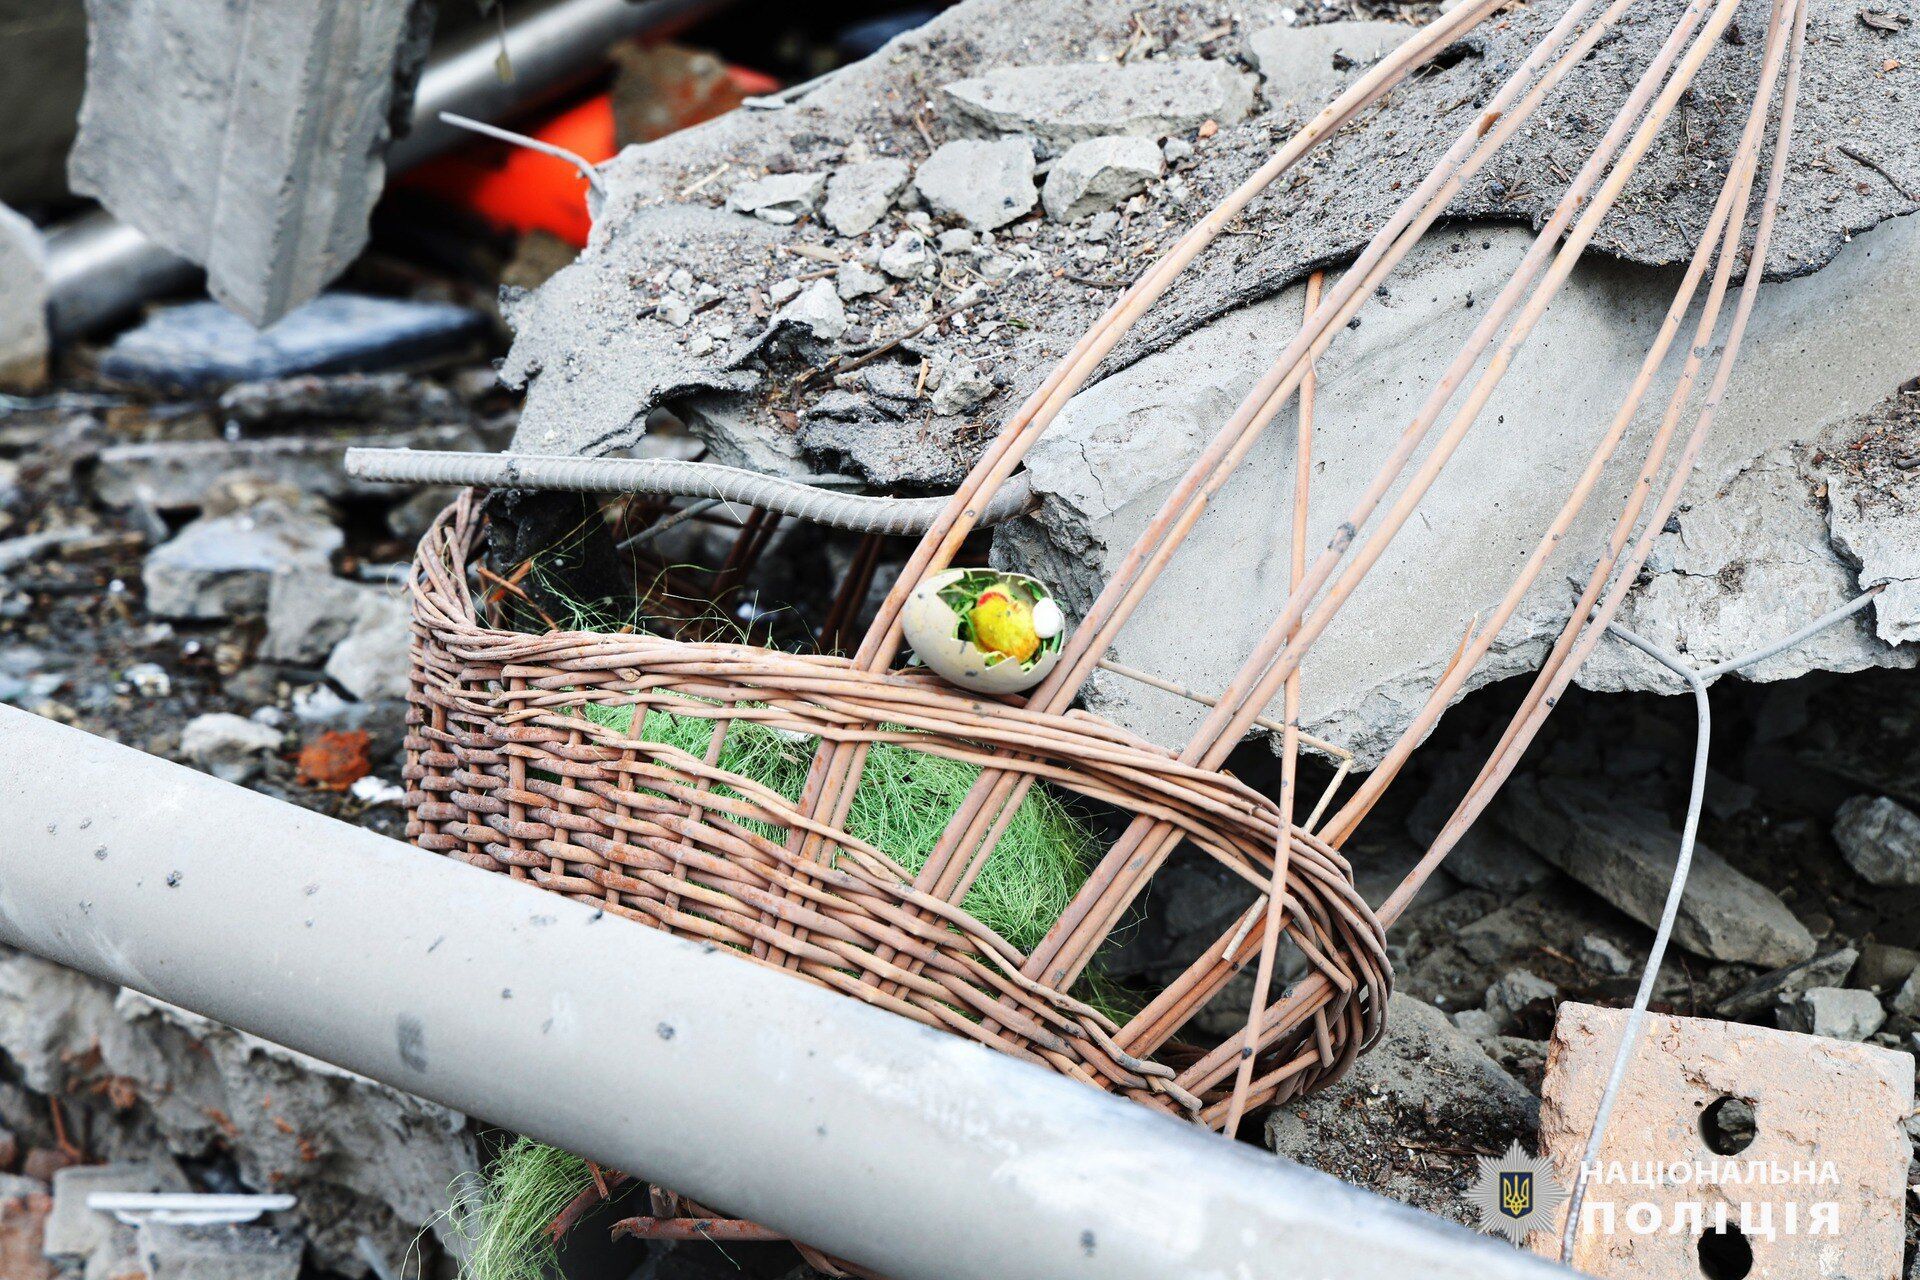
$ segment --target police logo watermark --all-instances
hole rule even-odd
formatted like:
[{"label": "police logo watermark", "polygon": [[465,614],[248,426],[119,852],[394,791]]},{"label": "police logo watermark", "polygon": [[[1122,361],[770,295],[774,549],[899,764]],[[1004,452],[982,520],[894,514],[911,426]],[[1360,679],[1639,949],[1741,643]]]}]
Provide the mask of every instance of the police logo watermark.
[{"label": "police logo watermark", "polygon": [[1551,1228],[1554,1215],[1566,1199],[1566,1191],[1561,1187],[1548,1160],[1527,1155],[1515,1141],[1500,1158],[1479,1157],[1479,1174],[1467,1197],[1478,1213],[1480,1231],[1503,1235],[1516,1244],[1522,1244],[1530,1232]]}]

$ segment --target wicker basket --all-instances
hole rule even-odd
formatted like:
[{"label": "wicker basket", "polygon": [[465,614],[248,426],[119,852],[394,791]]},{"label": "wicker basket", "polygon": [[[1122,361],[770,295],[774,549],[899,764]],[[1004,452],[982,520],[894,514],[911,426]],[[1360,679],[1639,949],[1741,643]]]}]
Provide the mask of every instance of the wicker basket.
[{"label": "wicker basket", "polygon": [[[678,935],[704,941],[1163,1110],[1198,1117],[1204,1100],[1178,1082],[1176,1068],[1127,1051],[1108,1017],[1022,971],[1027,958],[952,902],[925,891],[896,863],[819,816],[713,764],[729,723],[742,719],[836,743],[892,743],[959,761],[1011,770],[1131,812],[1162,818],[1265,891],[1279,827],[1275,803],[1225,773],[1181,765],[1172,753],[1078,711],[1056,716],[972,696],[923,673],[863,671],[853,659],[641,635],[500,630],[481,616],[467,568],[484,548],[485,520],[471,491],[441,515],[422,542],[413,577],[413,650],[408,749],[409,838],[422,847],[531,882]],[[1290,883],[1312,959],[1342,989],[1355,992],[1334,1038],[1324,1038],[1303,1086],[1338,1073],[1375,1032],[1389,978],[1382,930],[1353,887],[1347,862],[1322,842],[1296,831]],[[715,721],[714,745],[704,760],[667,745],[629,738],[580,714],[586,705],[657,709]]]}]

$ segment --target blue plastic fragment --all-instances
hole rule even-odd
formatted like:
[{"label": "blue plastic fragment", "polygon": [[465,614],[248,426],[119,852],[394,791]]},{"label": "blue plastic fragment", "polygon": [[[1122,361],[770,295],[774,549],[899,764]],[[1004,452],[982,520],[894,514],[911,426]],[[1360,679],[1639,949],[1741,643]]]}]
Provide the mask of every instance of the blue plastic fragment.
[{"label": "blue plastic fragment", "polygon": [[463,348],[486,329],[487,319],[480,313],[448,303],[411,301],[330,292],[261,330],[211,300],[168,307],[121,336],[104,355],[99,372],[115,381],[178,391],[200,391],[240,381],[315,373],[372,371],[414,365]]}]

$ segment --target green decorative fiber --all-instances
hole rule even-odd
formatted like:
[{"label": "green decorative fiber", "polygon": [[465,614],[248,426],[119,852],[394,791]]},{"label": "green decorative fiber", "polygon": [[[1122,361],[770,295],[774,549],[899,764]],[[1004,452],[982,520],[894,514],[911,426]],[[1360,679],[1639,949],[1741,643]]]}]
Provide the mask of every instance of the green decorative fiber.
[{"label": "green decorative fiber", "polygon": [[557,1248],[548,1230],[556,1217],[572,1200],[593,1183],[592,1173],[585,1159],[519,1136],[493,1160],[482,1180],[455,1191],[475,1242],[461,1273],[462,1280],[548,1280],[558,1266]]},{"label": "green decorative fiber", "polygon": [[[968,912],[1024,953],[1033,949],[1060,916],[1083,881],[1098,850],[1093,835],[1069,806],[1045,786],[1034,786],[1028,793],[962,904]],[[846,827],[847,833],[885,852],[910,875],[920,871],[978,775],[979,767],[883,742],[870,748]],[[718,766],[797,802],[806,779],[815,740],[790,738],[766,726],[742,719],[731,724]],[[716,721],[650,709],[637,736],[632,733],[633,708],[587,705],[584,713],[594,722],[644,741],[665,744],[704,759]],[[770,827],[745,823],[773,839],[783,834]]]}]

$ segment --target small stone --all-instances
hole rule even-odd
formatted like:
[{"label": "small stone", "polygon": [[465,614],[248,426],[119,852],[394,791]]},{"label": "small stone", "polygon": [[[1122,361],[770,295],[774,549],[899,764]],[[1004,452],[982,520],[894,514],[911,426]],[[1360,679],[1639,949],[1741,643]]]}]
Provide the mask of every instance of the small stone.
[{"label": "small stone", "polygon": [[1455,1012],[1451,1019],[1457,1029],[1476,1039],[1486,1039],[1499,1034],[1499,1028],[1493,1016],[1484,1009],[1470,1009]]},{"label": "small stone", "polygon": [[1916,969],[1920,969],[1920,952],[1908,948],[1875,942],[1866,942],[1861,948],[1860,958],[1848,985],[1865,990],[1884,992],[1897,990]]},{"label": "small stone", "polygon": [[1072,146],[1055,164],[1047,177],[1042,196],[1048,215],[1057,222],[1070,222],[1110,209],[1144,188],[1163,171],[1162,151],[1148,137],[1110,136],[1090,139]]},{"label": "small stone", "polygon": [[687,342],[686,347],[689,354],[695,356],[705,356],[710,354],[714,351],[716,344],[713,338],[709,334],[702,332],[693,335]]},{"label": "small stone", "polygon": [[335,646],[325,665],[325,674],[358,701],[367,702],[385,698],[400,699],[407,695],[410,664],[410,609],[407,599],[389,590],[378,590],[362,599],[361,607],[347,635]]},{"label": "small stone", "polygon": [[275,575],[269,584],[266,618],[266,634],[259,651],[261,658],[278,663],[316,665],[323,662],[336,644],[348,634],[359,614],[364,600],[381,588],[342,579],[329,571],[307,567]]},{"label": "small stone", "polygon": [[1867,883],[1884,888],[1920,886],[1920,816],[1889,798],[1860,796],[1843,802],[1837,813],[1832,835],[1848,863]]},{"label": "small stone", "polygon": [[912,169],[903,159],[883,159],[846,165],[834,171],[828,181],[822,217],[833,230],[844,236],[862,235],[881,220],[910,181]]},{"label": "small stone", "polygon": [[1911,1018],[1920,1018],[1920,970],[1916,970],[1905,982],[1889,1003],[1889,1009],[1894,1014]]},{"label": "small stone", "polygon": [[676,328],[684,327],[691,321],[693,313],[692,305],[689,299],[677,293],[662,294],[653,314],[661,322]]},{"label": "small stone", "polygon": [[878,264],[880,271],[897,280],[908,281],[924,278],[935,270],[935,260],[924,238],[913,232],[904,232],[895,239],[881,255]]},{"label": "small stone", "polygon": [[792,224],[818,208],[827,182],[826,174],[813,172],[770,175],[734,187],[727,200],[728,208],[736,212],[750,214],[765,221],[782,225]]},{"label": "small stone", "polygon": [[1780,998],[1777,1008],[1778,1021],[1782,1029],[1834,1039],[1863,1042],[1884,1024],[1887,1015],[1876,997],[1870,992],[1844,988],[1820,987]]},{"label": "small stone", "polygon": [[148,611],[160,617],[178,619],[214,619],[263,611],[267,604],[271,580],[276,574],[304,569],[326,572],[332,554],[344,543],[343,535],[329,520],[278,499],[269,499],[239,512],[197,519],[148,555],[143,569]]},{"label": "small stone", "polygon": [[128,691],[145,698],[164,698],[171,694],[171,680],[164,668],[150,662],[134,664],[121,672],[121,681]]},{"label": "small stone", "polygon": [[940,379],[931,399],[932,408],[936,414],[947,415],[963,414],[985,401],[994,391],[993,381],[969,362],[955,360],[942,362]]},{"label": "small stone", "polygon": [[1746,1018],[1757,1014],[1780,1000],[1815,987],[1837,986],[1845,982],[1859,958],[1859,952],[1852,948],[1843,948],[1799,964],[1762,975],[1721,1000],[1714,1011],[1726,1018]]},{"label": "small stone", "polygon": [[1018,219],[1034,207],[1038,198],[1034,183],[1035,162],[1031,145],[1026,138],[1012,137],[990,142],[967,139],[944,143],[922,164],[915,178],[916,189],[936,213],[959,218],[974,229],[994,229]]},{"label": "small stone", "polygon": [[244,783],[260,772],[265,757],[278,750],[283,742],[280,732],[249,719],[228,713],[209,713],[193,718],[182,731],[181,752],[194,764],[215,776],[229,782]]},{"label": "small stone", "polygon": [[1507,973],[1488,988],[1486,995],[1486,1011],[1499,1033],[1505,1034],[1519,1027],[1528,1008],[1543,1002],[1550,1008],[1559,994],[1556,986],[1526,969],[1517,969]]},{"label": "small stone", "polygon": [[691,272],[685,268],[678,268],[670,273],[667,283],[670,290],[682,294],[691,294],[694,288],[695,282]]},{"label": "small stone", "polygon": [[1081,234],[1086,239],[1092,241],[1103,241],[1117,230],[1120,222],[1120,215],[1115,210],[1106,210],[1093,216],[1082,230]]},{"label": "small stone", "polygon": [[772,317],[770,329],[792,324],[805,328],[822,341],[836,341],[844,335],[848,326],[846,311],[833,283],[823,279],[815,282]]},{"label": "small stone", "polygon": [[787,277],[770,286],[768,293],[769,299],[774,305],[783,305],[799,295],[803,286],[797,277]]},{"label": "small stone", "polygon": [[1190,142],[1178,137],[1168,137],[1162,145],[1163,158],[1169,166],[1179,164],[1192,158],[1194,149]]},{"label": "small stone", "polygon": [[836,291],[843,302],[880,292],[888,285],[884,276],[857,262],[850,262],[837,269],[834,279]]},{"label": "small stone", "polygon": [[1253,80],[1221,60],[1166,60],[1127,63],[1085,62],[1002,68],[945,86],[945,94],[960,115],[992,133],[1029,133],[1053,147],[1066,147],[1089,138],[1118,133],[1153,138],[1194,131],[1209,119],[1228,125],[1245,118],[1253,105]]},{"label": "small stone", "polygon": [[1317,106],[1331,97],[1353,74],[1409,38],[1415,29],[1400,23],[1363,21],[1275,27],[1251,33],[1247,39],[1247,53],[1265,82],[1263,91],[1270,103],[1294,102],[1303,106]]},{"label": "small stone", "polygon": [[1632,970],[1632,962],[1622,950],[1608,939],[1596,934],[1587,934],[1580,939],[1575,949],[1575,958],[1585,967],[1595,972],[1612,976],[1624,976]]},{"label": "small stone", "polygon": [[41,234],[30,220],[5,205],[0,205],[0,279],[8,283],[0,293],[0,391],[35,392],[46,382],[51,341],[47,312],[48,290],[45,248]]},{"label": "small stone", "polygon": [[974,247],[975,241],[975,232],[964,228],[958,228],[941,232],[936,239],[938,252],[943,255],[947,255],[964,252]]}]

